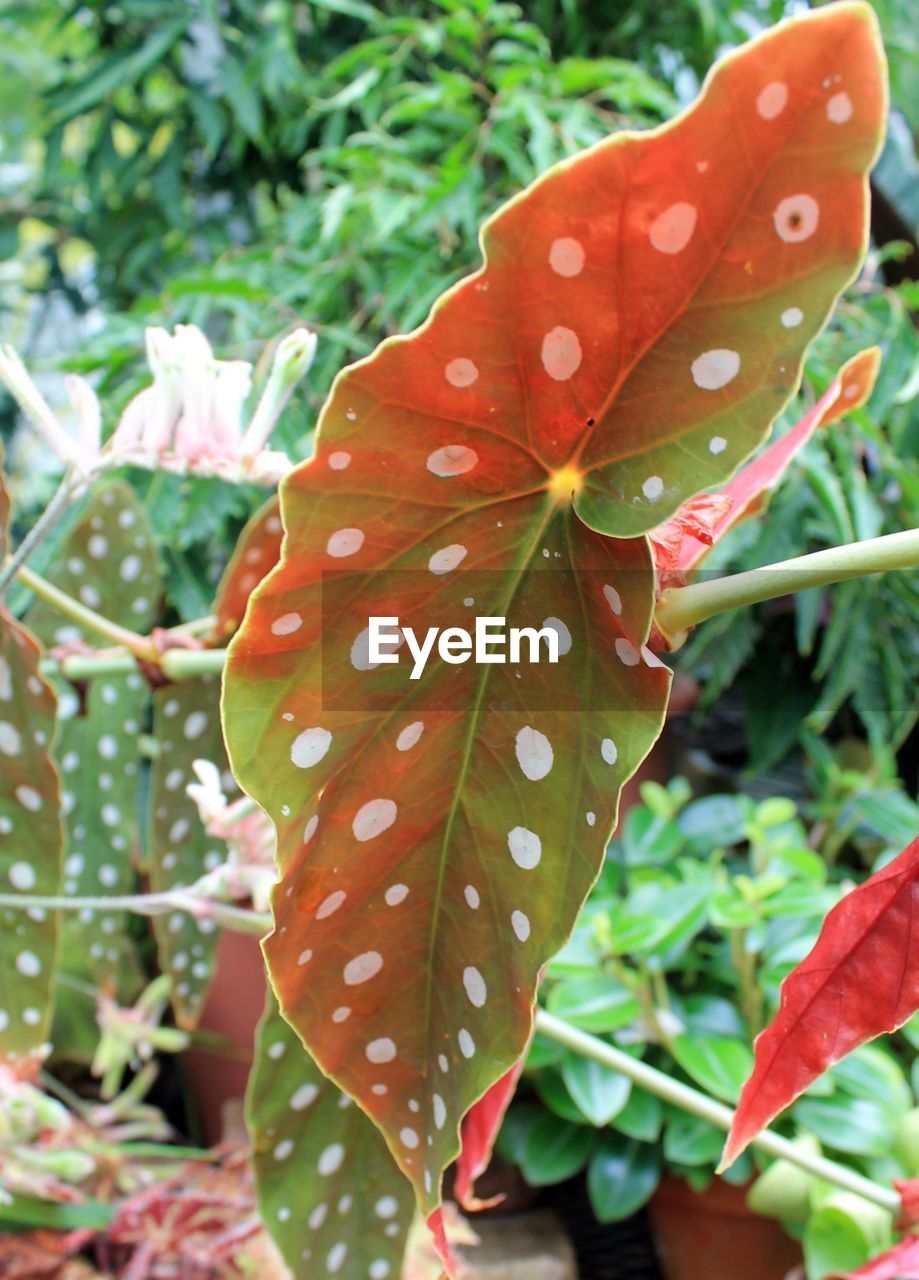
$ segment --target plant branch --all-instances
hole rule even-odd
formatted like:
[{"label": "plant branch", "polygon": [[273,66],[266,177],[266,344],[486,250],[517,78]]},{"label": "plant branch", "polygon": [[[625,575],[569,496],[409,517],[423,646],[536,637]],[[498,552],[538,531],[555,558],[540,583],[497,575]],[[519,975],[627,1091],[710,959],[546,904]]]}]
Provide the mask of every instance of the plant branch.
[{"label": "plant branch", "polygon": [[68,910],[128,911],[150,917],[183,910],[199,919],[210,919],[220,927],[236,932],[262,936],[270,930],[272,923],[270,915],[235,906],[196,895],[191,889],[178,888],[158,893],[129,895],[93,896],[81,897],[22,894],[0,894],[0,909],[16,909],[25,910],[37,908],[51,911]]},{"label": "plant branch", "polygon": [[[725,1132],[730,1130],[734,1115],[730,1108],[607,1043],[571,1026],[542,1009],[536,1014],[536,1027],[539,1033],[579,1055],[626,1076],[646,1091]],[[822,1156],[811,1153],[778,1134],[766,1128],[753,1139],[753,1145],[772,1157],[786,1160],[810,1174],[851,1192],[892,1213],[897,1213],[900,1207],[900,1198],[896,1191],[873,1182],[856,1172]]]},{"label": "plant branch", "polygon": [[38,597],[71,619],[113,643],[122,647],[141,660],[157,661],[158,655],[152,641],[111,621],[84,605],[25,566],[20,564],[16,575],[20,581]]},{"label": "plant branch", "polygon": [[919,530],[913,529],[828,549],[727,577],[697,582],[684,587],[666,589],[662,593],[655,612],[655,624],[675,649],[681,646],[689,629],[720,613],[808,589],[888,570],[919,567]]},{"label": "plant branch", "polygon": [[85,476],[77,476],[70,466],[50,502],[17,548],[0,569],[0,601],[19,570],[53,529],[85,486]]}]

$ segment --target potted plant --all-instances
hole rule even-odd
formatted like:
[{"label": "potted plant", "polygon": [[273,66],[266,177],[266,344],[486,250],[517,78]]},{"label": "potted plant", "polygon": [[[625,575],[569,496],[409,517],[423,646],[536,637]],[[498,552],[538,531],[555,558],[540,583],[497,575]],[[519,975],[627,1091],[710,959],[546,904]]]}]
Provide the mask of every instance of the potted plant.
[{"label": "potted plant", "polygon": [[[549,967],[542,994],[547,1010],[733,1105],[752,1067],[751,1041],[773,1016],[782,980],[813,946],[826,913],[864,872],[842,864],[829,869],[792,801],[778,796],[758,803],[741,793],[693,797],[682,778],[663,786],[647,781],[641,789],[643,803],[627,814],[572,939]],[[803,1252],[811,1280],[860,1264],[890,1238],[892,1218],[863,1200],[837,1192],[784,1162],[765,1162],[746,1153],[722,1178],[716,1176],[724,1135],[703,1117],[689,1115],[536,1034],[520,1091],[506,1118],[498,1148],[534,1187],[555,1183],[585,1170],[591,1205],[601,1222],[622,1219],[648,1204],[668,1280],[694,1280],[735,1273],[781,1280]],[[789,1110],[783,1131],[861,1172],[905,1179],[916,1171],[906,1137],[916,1124],[911,1023],[899,1037],[859,1049],[810,1088]],[[901,791],[873,792],[868,779],[849,775],[848,803],[860,802],[869,816],[873,796],[919,814]],[[854,830],[864,856],[881,865],[889,854],[884,835],[863,818]]]}]

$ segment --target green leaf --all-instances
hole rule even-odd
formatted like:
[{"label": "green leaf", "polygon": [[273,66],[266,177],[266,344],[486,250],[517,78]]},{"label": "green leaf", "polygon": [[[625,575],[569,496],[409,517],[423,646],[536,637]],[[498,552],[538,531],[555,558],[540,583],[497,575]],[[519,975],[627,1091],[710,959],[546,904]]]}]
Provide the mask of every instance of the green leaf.
[{"label": "green leaf", "polygon": [[[63,889],[67,895],[92,897],[133,893],[137,887],[135,867],[140,841],[138,806],[141,763],[140,734],[149,703],[149,688],[139,673],[103,677],[87,682],[82,709],[71,687],[63,685],[60,697],[60,733],[54,757],[61,773],[67,840]],[[100,988],[126,991],[132,977],[136,983],[141,976],[125,913],[85,909],[62,915],[61,967],[70,975],[85,975]]]},{"label": "green leaf", "polygon": [[562,1076],[569,1093],[583,1116],[596,1127],[605,1127],[624,1109],[632,1090],[632,1082],[625,1076],[612,1071],[588,1058],[570,1054],[562,1065]]},{"label": "green leaf", "polygon": [[550,1186],[564,1181],[578,1173],[587,1163],[595,1142],[595,1131],[591,1127],[569,1123],[547,1112],[542,1112],[527,1130],[523,1141],[520,1159],[521,1170],[527,1182],[532,1186]]},{"label": "green leaf", "polygon": [[725,1037],[702,1036],[695,1034],[676,1036],[671,1046],[672,1055],[695,1083],[717,1098],[733,1103],[737,1102],[744,1083],[752,1071],[754,1059],[751,1049],[742,1041]]},{"label": "green leaf", "polygon": [[246,1102],[247,1122],[252,1145],[252,1163],[261,1218],[296,1280],[315,1280],[320,1275],[336,1275],[342,1280],[395,1279],[400,1276],[407,1235],[415,1207],[410,1188],[394,1165],[382,1137],[368,1118],[318,1070],[270,996],[256,1037],[256,1054]]},{"label": "green leaf", "polygon": [[658,1139],[663,1121],[663,1109],[660,1100],[654,1095],[638,1087],[633,1087],[625,1106],[613,1119],[613,1127],[627,1136],[642,1142],[654,1143]]},{"label": "green leaf", "polygon": [[[221,866],[227,856],[225,844],[205,830],[194,802],[186,793],[187,785],[198,781],[192,767],[196,758],[211,761],[221,770],[225,785],[229,784],[218,709],[220,685],[216,676],[206,676],[157,689],[153,697],[153,733],[159,745],[150,780],[150,819],[148,845],[151,888],[155,893],[194,883],[207,872]],[[181,911],[153,917],[161,969],[172,978],[172,1000],[178,1024],[185,1029],[196,1025],[212,976],[218,936],[213,920]]]},{"label": "green leaf", "polygon": [[[40,674],[40,647],[32,635],[0,607],[0,849],[0,893],[57,895],[61,890],[63,838],[58,777],[49,754],[55,730],[56,699],[53,690]],[[25,909],[0,909],[0,1058],[42,1058],[41,1047],[47,1041],[58,938],[58,915],[40,908]]]},{"label": "green leaf", "polygon": [[703,1120],[685,1113],[668,1110],[664,1131],[664,1156],[669,1163],[692,1167],[716,1165],[723,1149],[725,1137],[724,1133]]},{"label": "green leaf", "polygon": [[588,1193],[594,1213],[599,1221],[605,1223],[623,1220],[630,1217],[645,1205],[656,1189],[661,1175],[660,1157],[656,1147],[615,1134],[606,1134],[602,1139],[599,1147],[590,1160],[587,1178]]},{"label": "green leaf", "polygon": [[612,979],[596,975],[589,977],[567,979],[558,983],[550,990],[547,1001],[547,1010],[578,1028],[595,1033],[607,1033],[628,1025],[637,1019],[640,1011],[637,999],[629,989]]},{"label": "green leaf", "polygon": [[133,84],[142,79],[145,73],[162,59],[167,51],[178,41],[188,25],[189,18],[185,17],[165,24],[152,32],[140,47],[131,51],[115,54],[83,80],[60,88],[51,95],[49,105],[57,125],[91,109],[123,86]]},{"label": "green leaf", "polygon": [[[81,510],[58,555],[46,571],[46,578],[55,586],[108,619],[142,634],[148,633],[159,611],[161,588],[152,528],[133,488],[117,480],[100,486]],[[26,624],[48,647],[80,641],[95,647],[99,641],[95,633],[66,617],[43,600],[35,600],[26,613]]]}]

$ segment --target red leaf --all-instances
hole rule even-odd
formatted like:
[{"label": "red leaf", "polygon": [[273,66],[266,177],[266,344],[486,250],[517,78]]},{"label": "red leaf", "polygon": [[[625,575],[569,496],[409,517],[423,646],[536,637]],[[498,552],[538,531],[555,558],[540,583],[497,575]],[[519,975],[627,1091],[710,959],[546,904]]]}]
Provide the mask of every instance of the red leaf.
[{"label": "red leaf", "polygon": [[274,496],[260,508],[243,529],[232,557],[221,579],[218,589],[214,608],[216,636],[222,641],[237,629],[243,618],[251,593],[278,561],[283,534],[278,497]]},{"label": "red leaf", "polygon": [[454,1192],[460,1205],[469,1212],[495,1206],[504,1198],[500,1195],[486,1200],[480,1200],[475,1196],[474,1183],[488,1166],[494,1144],[505,1113],[511,1100],[524,1065],[524,1057],[490,1088],[486,1093],[469,1111],[463,1121],[461,1131],[461,1150],[457,1162]]},{"label": "red leaf", "polygon": [[[702,489],[723,483],[759,443],[798,383],[803,356],[864,254],[868,168],[877,151],[887,102],[876,22],[868,6],[844,3],[819,10],[763,36],[719,65],[696,105],[665,130],[616,137],[557,167],[488,222],[482,233],[484,266],[445,294],[424,326],[340,374],[321,416],[315,456],[284,480],[281,498],[286,536],[281,564],[255,592],[231,649],[225,681],[225,727],[235,774],[278,825],[281,880],[274,895],[275,930],[264,947],[281,1008],[321,1067],[375,1119],[428,1216],[438,1210],[442,1172],[457,1154],[459,1124],[469,1109],[520,1057],[530,1033],[538,972],[566,939],[600,867],[622,784],[651,748],[663,718],[670,677],[643,648],[654,601],[647,532]],[[426,682],[408,686],[388,664],[370,672],[362,649],[369,616],[468,618],[473,603],[478,614],[502,616],[519,607],[562,628],[567,660],[522,671],[483,665],[465,686],[441,663]]]},{"label": "red leaf", "polygon": [[891,1249],[856,1270],[834,1278],[834,1280],[919,1280],[919,1238],[911,1237],[900,1242]]},{"label": "red leaf", "polygon": [[755,1069],[743,1089],[721,1165],[729,1166],[763,1127],[800,1095],[822,1072],[864,1042],[901,1026],[919,1007],[919,929],[914,927],[914,916],[919,906],[919,837],[900,856],[847,895],[828,915],[814,948],[783,982],[780,1009],[771,1025],[755,1040]]},{"label": "red leaf", "polygon": [[894,1180],[894,1185],[901,1198],[900,1210],[896,1225],[898,1230],[905,1231],[919,1223],[919,1179],[911,1179],[907,1180]]},{"label": "red leaf", "polygon": [[870,396],[876,381],[881,359],[880,347],[872,347],[859,353],[844,365],[825,393],[795,426],[746,466],[715,495],[701,495],[682,506],[670,520],[650,534],[661,586],[680,585],[686,581],[712,547],[742,520],[759,512],[795,457],[819,427],[830,423],[864,404]]}]

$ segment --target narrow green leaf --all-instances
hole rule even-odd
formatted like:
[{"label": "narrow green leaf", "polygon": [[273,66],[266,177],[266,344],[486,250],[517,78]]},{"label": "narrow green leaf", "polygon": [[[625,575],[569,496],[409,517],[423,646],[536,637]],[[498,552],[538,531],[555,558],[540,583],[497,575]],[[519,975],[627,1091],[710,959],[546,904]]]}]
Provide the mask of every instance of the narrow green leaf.
[{"label": "narrow green leaf", "polygon": [[318,1070],[270,996],[257,1035],[255,1061],[247,1098],[247,1114],[257,1195],[263,1222],[297,1280],[317,1280],[328,1275],[340,1280],[398,1280],[414,1206],[411,1190],[393,1162],[383,1139],[369,1119]]}]

